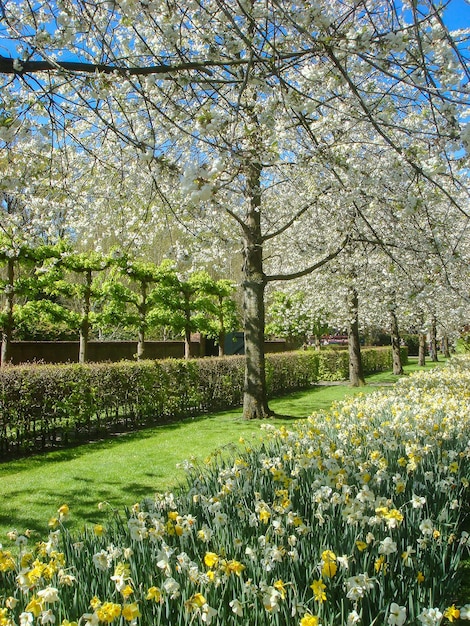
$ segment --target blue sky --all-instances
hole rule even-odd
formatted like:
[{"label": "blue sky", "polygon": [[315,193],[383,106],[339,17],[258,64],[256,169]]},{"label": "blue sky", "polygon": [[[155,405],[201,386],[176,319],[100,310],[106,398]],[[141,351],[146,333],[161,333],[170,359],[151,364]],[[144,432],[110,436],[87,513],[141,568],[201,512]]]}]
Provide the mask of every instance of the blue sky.
[{"label": "blue sky", "polygon": [[452,0],[448,9],[447,12],[446,22],[449,28],[453,29],[460,28],[466,28],[470,27],[470,0]]}]

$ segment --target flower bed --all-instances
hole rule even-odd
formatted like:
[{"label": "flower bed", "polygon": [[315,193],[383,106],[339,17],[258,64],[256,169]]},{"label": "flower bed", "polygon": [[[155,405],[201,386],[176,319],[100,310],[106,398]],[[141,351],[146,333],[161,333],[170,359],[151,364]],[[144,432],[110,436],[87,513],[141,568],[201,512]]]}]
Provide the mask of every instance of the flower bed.
[{"label": "flower bed", "polygon": [[115,514],[77,538],[68,536],[65,521],[70,509],[65,505],[58,511],[58,525],[46,542],[29,549],[26,538],[13,533],[21,552],[17,558],[5,547],[0,554],[0,625],[78,623],[85,626],[109,623],[149,626],[194,624],[304,626],[434,625],[470,617],[470,605],[458,606],[459,561],[468,554],[469,537],[462,527],[468,504],[470,445],[470,362],[454,358],[450,366],[405,379],[389,389],[338,404],[330,413],[319,413],[289,429],[267,425],[263,446],[245,450],[228,462],[216,455],[201,468],[188,463],[188,487],[182,494],[161,493],[120,516]]}]

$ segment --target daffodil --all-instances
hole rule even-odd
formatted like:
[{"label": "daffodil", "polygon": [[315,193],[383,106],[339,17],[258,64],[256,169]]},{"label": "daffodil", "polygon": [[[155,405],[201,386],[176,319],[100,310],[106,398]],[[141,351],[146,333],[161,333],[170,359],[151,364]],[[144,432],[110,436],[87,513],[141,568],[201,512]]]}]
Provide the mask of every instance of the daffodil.
[{"label": "daffodil", "polygon": [[459,619],[460,615],[460,611],[456,608],[454,604],[445,609],[445,610],[443,614],[445,618],[447,618],[450,622],[454,622],[455,620]]},{"label": "daffodil", "polygon": [[138,604],[135,602],[133,603],[125,604],[122,610],[122,615],[126,621],[133,622],[141,615],[140,613]]},{"label": "daffodil", "polygon": [[313,592],[315,601],[322,603],[327,599],[325,591],[326,590],[326,586],[321,579],[317,580],[314,580],[310,586]]}]

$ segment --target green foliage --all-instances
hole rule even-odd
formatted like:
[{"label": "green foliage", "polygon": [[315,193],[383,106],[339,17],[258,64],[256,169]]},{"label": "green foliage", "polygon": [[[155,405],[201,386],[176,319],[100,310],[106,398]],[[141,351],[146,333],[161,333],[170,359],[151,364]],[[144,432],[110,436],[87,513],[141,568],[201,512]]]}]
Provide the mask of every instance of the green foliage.
[{"label": "green foliage", "polygon": [[[319,379],[330,381],[334,381],[348,379],[349,375],[349,356],[348,349],[327,349],[319,352]],[[373,373],[386,371],[392,369],[392,356],[391,349],[387,347],[381,347],[377,348],[369,348],[361,349],[361,356],[364,374],[367,375]],[[401,352],[403,366],[407,364],[407,349],[402,347]]]},{"label": "green foliage", "polygon": [[55,302],[49,300],[43,299],[28,302],[14,309],[15,329],[15,335],[24,340],[57,340],[76,339],[76,332],[73,331],[79,327],[80,317],[78,313],[69,310]]},{"label": "green foliage", "polygon": [[[140,427],[240,406],[242,401],[245,357],[225,357],[194,360],[172,360],[69,365],[34,365],[10,367],[0,370],[0,408],[3,419],[0,426],[0,453],[5,454],[28,451],[35,451],[86,439],[107,432]],[[268,354],[266,360],[268,396],[273,397],[298,389],[307,388],[320,379],[333,380],[348,379],[347,360],[344,352],[308,350],[288,353]],[[389,349],[363,350],[366,373],[391,369],[391,355]]]},{"label": "green foliage", "polygon": [[466,333],[462,334],[457,343],[456,350],[459,353],[469,353],[470,351],[470,333]]},{"label": "green foliage", "polygon": [[408,349],[408,354],[411,356],[415,356],[419,355],[419,335],[415,334],[403,334],[402,339],[407,347]]}]

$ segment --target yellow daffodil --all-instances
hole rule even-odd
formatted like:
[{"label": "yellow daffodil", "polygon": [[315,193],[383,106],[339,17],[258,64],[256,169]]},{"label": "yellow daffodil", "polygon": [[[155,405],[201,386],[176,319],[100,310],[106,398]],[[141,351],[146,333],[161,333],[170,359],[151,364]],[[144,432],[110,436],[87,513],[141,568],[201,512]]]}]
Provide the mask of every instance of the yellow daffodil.
[{"label": "yellow daffodil", "polygon": [[103,535],[105,531],[105,530],[104,526],[100,524],[96,524],[94,527],[94,531],[95,535],[99,537]]},{"label": "yellow daffodil", "polygon": [[453,604],[445,610],[443,614],[445,618],[447,618],[450,622],[454,622],[455,620],[459,619],[460,615],[460,611],[456,608],[454,604]]},{"label": "yellow daffodil", "polygon": [[43,609],[43,604],[41,600],[36,596],[33,596],[27,605],[25,609],[26,612],[32,613],[37,619],[41,613]]},{"label": "yellow daffodil", "polygon": [[207,552],[204,557],[204,562],[207,567],[213,568],[218,563],[219,557],[218,555],[212,552]]},{"label": "yellow daffodil", "polygon": [[138,605],[135,601],[134,603],[127,604],[123,607],[122,612],[122,616],[123,616],[125,620],[130,622],[141,616]]},{"label": "yellow daffodil", "polygon": [[106,623],[111,623],[121,615],[121,605],[111,602],[104,602],[96,609],[96,613],[100,621]]},{"label": "yellow daffodil", "polygon": [[321,603],[326,601],[326,594],[325,592],[326,586],[321,579],[314,581],[310,586],[313,591],[315,601]]},{"label": "yellow daffodil", "polygon": [[70,511],[69,507],[67,504],[63,504],[58,510],[59,519],[62,520],[66,518],[69,515]]},{"label": "yellow daffodil", "polygon": [[146,597],[147,600],[152,600],[158,603],[159,602],[161,601],[162,597],[161,591],[159,587],[153,586],[148,589]]}]

